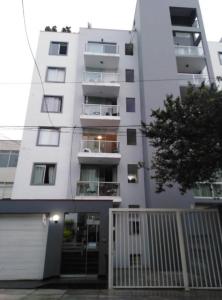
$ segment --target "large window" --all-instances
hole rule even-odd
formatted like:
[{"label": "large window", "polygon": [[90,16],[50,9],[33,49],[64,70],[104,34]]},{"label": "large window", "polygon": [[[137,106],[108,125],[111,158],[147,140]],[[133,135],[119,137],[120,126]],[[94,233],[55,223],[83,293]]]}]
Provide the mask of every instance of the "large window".
[{"label": "large window", "polygon": [[126,98],[126,112],[135,112],[135,98]]},{"label": "large window", "polygon": [[126,69],[125,74],[126,72],[125,76],[126,74],[126,82],[134,82],[134,70],[132,69]]},{"label": "large window", "polygon": [[14,151],[0,150],[0,168],[9,167],[16,167],[17,165],[18,158],[19,152],[20,151]]},{"label": "large window", "polygon": [[59,144],[60,133],[60,129],[59,128],[41,127],[40,126],[38,134],[37,145],[42,146],[58,146]]},{"label": "large window", "polygon": [[46,81],[49,82],[65,82],[65,68],[50,67],[49,66],[47,70]]},{"label": "large window", "polygon": [[43,97],[42,108],[41,112],[57,113],[61,113],[62,109],[62,103],[63,97],[61,96],[50,96],[46,95]]},{"label": "large window", "polygon": [[128,164],[128,183],[137,183],[138,181],[138,168],[137,164]]},{"label": "large window", "polygon": [[67,55],[68,44],[65,42],[51,42],[50,45],[49,51],[49,55]]},{"label": "large window", "polygon": [[220,52],[218,53],[219,57],[219,59],[221,66],[222,64],[222,52]]},{"label": "large window", "polygon": [[136,133],[136,129],[127,129],[127,145],[136,145],[137,143]]},{"label": "large window", "polygon": [[55,164],[35,163],[33,167],[32,177],[31,184],[34,185],[53,185],[55,184],[56,166]]}]

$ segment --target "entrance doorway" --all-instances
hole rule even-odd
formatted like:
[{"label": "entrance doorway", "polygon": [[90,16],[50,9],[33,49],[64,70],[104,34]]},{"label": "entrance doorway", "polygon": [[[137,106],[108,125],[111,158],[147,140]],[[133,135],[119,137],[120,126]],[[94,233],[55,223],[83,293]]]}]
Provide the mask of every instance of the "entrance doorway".
[{"label": "entrance doorway", "polygon": [[100,223],[99,214],[93,213],[65,213],[63,239],[62,252],[61,275],[94,275],[98,274],[99,254],[99,243],[100,235],[99,237]]}]

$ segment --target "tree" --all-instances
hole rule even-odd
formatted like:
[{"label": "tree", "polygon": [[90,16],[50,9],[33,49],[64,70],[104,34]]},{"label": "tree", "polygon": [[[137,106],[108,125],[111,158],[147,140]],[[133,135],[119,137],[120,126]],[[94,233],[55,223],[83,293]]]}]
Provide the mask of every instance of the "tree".
[{"label": "tree", "polygon": [[215,180],[218,172],[222,169],[222,91],[219,91],[215,85],[207,86],[204,83],[198,88],[190,84],[186,96],[181,98],[174,98],[173,95],[168,96],[164,102],[164,107],[152,111],[151,116],[154,119],[148,124],[142,123],[142,131],[150,140],[151,145],[154,147],[154,155],[152,161],[152,169],[154,169],[154,175],[152,176],[156,181],[156,192],[163,192],[165,187],[171,187],[178,182],[181,193],[185,193],[188,190],[194,188],[196,182],[210,182]]}]

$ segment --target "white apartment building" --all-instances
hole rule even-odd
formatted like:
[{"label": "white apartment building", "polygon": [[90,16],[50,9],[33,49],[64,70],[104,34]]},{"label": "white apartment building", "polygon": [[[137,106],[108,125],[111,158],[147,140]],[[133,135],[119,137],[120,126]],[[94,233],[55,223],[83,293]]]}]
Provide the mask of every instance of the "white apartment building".
[{"label": "white apartment building", "polygon": [[[10,224],[11,235],[4,243],[2,252],[7,259],[2,264],[0,256],[0,279],[41,279],[55,276],[86,275],[93,274],[103,277],[107,275],[108,218],[109,208],[189,208],[191,204],[213,201],[212,197],[193,197],[192,191],[181,197],[177,186],[160,195],[155,193],[155,183],[151,178],[150,168],[153,150],[148,141],[140,132],[141,120],[149,123],[151,110],[161,106],[167,94],[184,95],[189,82],[200,85],[203,80],[210,81],[214,76],[199,5],[196,0],[138,0],[133,27],[131,31],[83,28],[77,33],[49,32],[40,32],[36,60],[44,83],[42,88],[36,68],[34,69],[25,124],[35,129],[24,131],[11,201],[0,201],[0,227],[4,224],[2,231]],[[15,244],[15,233],[18,238],[16,259],[9,245]]]}]

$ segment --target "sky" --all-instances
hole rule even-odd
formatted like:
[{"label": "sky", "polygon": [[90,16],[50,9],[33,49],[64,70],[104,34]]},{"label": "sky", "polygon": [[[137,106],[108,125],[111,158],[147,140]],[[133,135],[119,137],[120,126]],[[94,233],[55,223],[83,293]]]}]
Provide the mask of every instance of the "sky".
[{"label": "sky", "polygon": [[[22,130],[3,130],[1,127],[6,125],[15,126],[23,126],[24,124],[32,74],[34,65],[26,40],[22,15],[22,0],[1,0],[0,5],[0,33],[1,37],[0,60],[0,86],[1,94],[0,98],[1,104],[0,113],[0,139],[18,139],[22,138]],[[90,22],[94,28],[102,28],[123,29],[130,30],[132,26],[136,4],[136,0],[24,0],[27,28],[32,50],[35,54],[38,40],[39,31],[44,29],[48,24],[50,26],[57,25],[58,30],[65,26],[71,26],[73,32],[78,32],[80,27],[87,27],[87,23]],[[222,36],[222,0],[199,0],[202,12],[207,38],[210,41],[219,41]]]}]

